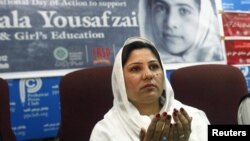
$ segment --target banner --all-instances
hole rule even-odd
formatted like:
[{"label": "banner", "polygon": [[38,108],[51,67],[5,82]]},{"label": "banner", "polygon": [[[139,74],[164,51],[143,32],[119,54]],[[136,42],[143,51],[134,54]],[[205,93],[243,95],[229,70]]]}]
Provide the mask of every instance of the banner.
[{"label": "banner", "polygon": [[[223,37],[225,45],[227,60],[227,64],[232,65],[249,65],[250,63],[250,15],[249,11],[244,11],[244,6],[248,5],[248,9],[249,8],[250,0],[242,0],[240,1],[233,1],[236,2],[232,5],[236,6],[237,5],[239,6],[238,8],[233,10],[234,11],[230,11],[224,10],[226,11],[221,12],[222,22],[222,26],[224,34],[224,37]],[[223,3],[224,6],[228,3]]]},{"label": "banner", "polygon": [[245,13],[227,12],[223,12],[222,14],[223,26],[224,32],[224,36],[229,36],[246,37],[250,38],[250,13]]},{"label": "banner", "polygon": [[227,57],[228,64],[233,65],[246,64],[250,64],[250,41],[248,40],[225,40],[226,49]]},{"label": "banner", "polygon": [[[168,22],[161,22],[161,19],[167,19],[172,12],[161,16],[157,16],[159,11],[156,9],[159,5],[155,3],[149,3],[144,0],[118,0],[114,1],[106,0],[97,1],[89,0],[16,0],[12,1],[4,0],[0,0],[0,76],[9,79],[60,76],[77,69],[107,65],[112,65],[116,54],[128,37],[135,36],[144,36],[154,41],[162,56],[163,61],[169,70],[184,66],[196,64],[213,63],[226,63],[224,48],[219,39],[217,15],[216,7],[213,1],[202,1],[198,7],[197,4],[184,1],[182,3],[194,8],[185,9],[193,14],[185,14],[184,20],[180,20],[175,23],[176,31],[170,33],[169,27],[159,25],[176,21],[170,18]],[[165,8],[173,6],[172,1],[164,1]],[[162,32],[151,38],[158,29]],[[152,17],[146,14],[150,10]],[[184,16],[180,12],[177,16]],[[157,39],[163,39],[159,43]],[[155,7],[149,9],[146,7]],[[202,11],[198,10],[200,6]],[[155,17],[163,17],[158,19]]]},{"label": "banner", "polygon": [[51,78],[44,78],[12,80],[7,80],[10,88],[10,99],[11,121],[11,125],[14,132],[16,136],[17,140],[24,140],[54,137],[57,135],[60,124],[60,111],[59,88],[59,82],[61,78],[57,77]]}]

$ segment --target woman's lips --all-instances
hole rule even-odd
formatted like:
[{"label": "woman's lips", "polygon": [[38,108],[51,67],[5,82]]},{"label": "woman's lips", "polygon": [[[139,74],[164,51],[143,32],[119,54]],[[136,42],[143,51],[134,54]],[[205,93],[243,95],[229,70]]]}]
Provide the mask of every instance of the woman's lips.
[{"label": "woman's lips", "polygon": [[147,84],[142,87],[143,88],[152,88],[157,86],[153,84],[152,84]]},{"label": "woman's lips", "polygon": [[181,36],[173,34],[165,33],[164,32],[163,37],[166,39],[177,39],[181,38]]}]

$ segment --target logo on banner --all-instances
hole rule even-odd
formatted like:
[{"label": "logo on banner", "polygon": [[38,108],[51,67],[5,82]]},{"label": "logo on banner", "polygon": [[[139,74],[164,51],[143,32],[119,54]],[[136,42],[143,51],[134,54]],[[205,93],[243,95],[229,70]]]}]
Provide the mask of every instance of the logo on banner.
[{"label": "logo on banner", "polygon": [[68,58],[68,52],[66,48],[62,47],[57,47],[54,51],[53,53],[55,58],[60,61],[62,61]]},{"label": "logo on banner", "polygon": [[41,89],[42,85],[42,80],[39,78],[35,79],[21,79],[19,84],[20,98],[22,104],[24,105],[26,101],[26,93],[29,94],[35,93],[39,91]]},{"label": "logo on banner", "polygon": [[92,49],[93,63],[96,64],[101,64],[99,63],[110,64],[111,62],[111,58],[110,60],[111,53],[110,48],[96,47],[98,48],[94,48]]}]

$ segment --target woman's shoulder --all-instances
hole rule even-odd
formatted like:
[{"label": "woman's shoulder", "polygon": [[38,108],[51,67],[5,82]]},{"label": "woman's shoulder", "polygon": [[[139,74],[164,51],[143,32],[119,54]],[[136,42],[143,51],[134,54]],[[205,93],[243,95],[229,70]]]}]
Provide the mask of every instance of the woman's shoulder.
[{"label": "woman's shoulder", "polygon": [[111,109],[105,114],[103,119],[102,119],[96,123],[95,127],[99,127],[108,129],[109,128],[113,129],[113,127],[119,125],[118,121],[119,122],[117,119],[118,119],[117,116],[118,114],[116,110],[115,111],[113,107],[112,109]]},{"label": "woman's shoulder", "polygon": [[[121,133],[123,132],[118,130],[121,130],[121,124],[117,119],[115,112],[111,109],[108,113],[105,114],[104,118],[96,123],[93,129],[91,134],[91,138],[89,139],[96,141],[98,140],[103,141],[110,141],[116,138],[117,135],[119,135],[119,133]],[[118,133],[117,134],[113,134],[116,133]]]}]

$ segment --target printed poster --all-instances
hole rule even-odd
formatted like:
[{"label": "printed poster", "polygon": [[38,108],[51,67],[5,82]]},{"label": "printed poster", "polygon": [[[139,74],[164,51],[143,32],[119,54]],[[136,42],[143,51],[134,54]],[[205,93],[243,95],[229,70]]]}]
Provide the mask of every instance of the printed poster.
[{"label": "printed poster", "polygon": [[250,40],[225,40],[226,51],[228,63],[230,65],[250,64]]},{"label": "printed poster", "polygon": [[224,32],[224,36],[228,36],[245,37],[250,37],[250,13],[228,12],[223,12],[222,14],[223,26]]}]

